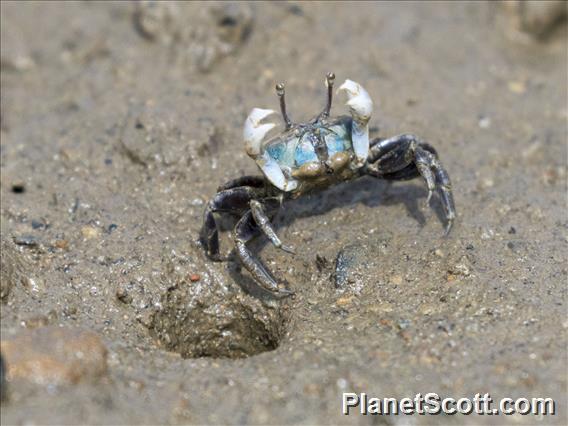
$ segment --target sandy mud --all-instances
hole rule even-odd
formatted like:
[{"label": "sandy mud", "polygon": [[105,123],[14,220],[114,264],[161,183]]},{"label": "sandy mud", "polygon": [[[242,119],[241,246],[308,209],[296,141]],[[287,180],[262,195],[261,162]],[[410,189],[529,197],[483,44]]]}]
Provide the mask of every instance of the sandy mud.
[{"label": "sandy mud", "polygon": [[[542,419],[541,424],[566,424],[567,316],[567,34],[564,8],[476,2],[432,3],[251,3],[1,2],[1,40],[1,347],[7,381],[2,391],[1,424],[433,424],[535,424],[533,416],[445,416],[342,416],[341,396],[344,391],[399,398],[432,392],[456,398],[489,392],[493,398],[550,397],[557,401],[557,415]],[[416,133],[436,148],[452,179],[458,215],[452,234],[444,238],[444,222],[438,197],[425,210],[426,188],[421,180],[390,183],[366,177],[287,204],[276,220],[280,237],[299,252],[293,257],[260,240],[251,245],[274,275],[297,294],[279,302],[258,291],[231,251],[231,218],[223,222],[222,253],[228,260],[218,263],[208,260],[198,240],[204,206],[222,182],[257,171],[242,144],[242,124],[251,107],[277,108],[274,83],[286,80],[289,113],[294,120],[308,119],[320,111],[325,101],[324,75],[328,72],[363,83],[375,101],[372,136]],[[347,111],[338,98],[331,113],[339,115]]]}]

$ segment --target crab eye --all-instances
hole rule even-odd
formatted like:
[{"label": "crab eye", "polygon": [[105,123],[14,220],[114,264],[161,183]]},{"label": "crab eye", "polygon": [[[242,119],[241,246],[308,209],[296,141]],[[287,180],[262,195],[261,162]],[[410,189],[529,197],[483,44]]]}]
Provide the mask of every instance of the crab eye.
[{"label": "crab eye", "polygon": [[317,156],[314,149],[313,145],[307,140],[305,140],[298,144],[295,151],[295,160],[296,166],[300,166],[305,163],[310,162],[317,161]]}]

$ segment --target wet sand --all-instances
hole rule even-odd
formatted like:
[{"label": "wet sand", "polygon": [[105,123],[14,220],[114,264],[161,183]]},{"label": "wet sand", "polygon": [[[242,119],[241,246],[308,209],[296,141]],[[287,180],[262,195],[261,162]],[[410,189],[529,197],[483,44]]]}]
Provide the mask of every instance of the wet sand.
[{"label": "wet sand", "polygon": [[[493,3],[272,3],[135,5],[127,3],[1,3],[1,240],[2,246],[1,335],[8,380],[1,411],[2,424],[407,424],[535,424],[533,416],[345,417],[340,412],[343,391],[402,398],[432,392],[456,398],[489,392],[493,398],[550,397],[557,401],[557,415],[542,419],[541,424],[566,424],[567,315],[567,26],[548,22],[553,29],[521,31],[515,12]],[[389,183],[367,177],[287,204],[275,220],[281,239],[297,249],[296,257],[277,250],[262,239],[251,245],[269,270],[297,294],[278,302],[258,293],[232,253],[231,232],[222,234],[222,252],[229,260],[219,263],[208,261],[198,240],[204,206],[222,182],[258,170],[244,152],[242,122],[252,107],[278,109],[274,83],[286,81],[289,114],[297,121],[317,115],[325,101],[324,75],[334,70],[338,83],[349,77],[365,86],[376,103],[371,125],[373,138],[413,132],[434,146],[451,177],[459,217],[447,239],[438,197],[425,210],[426,186],[421,180]],[[331,114],[346,114],[342,99],[336,99]]]}]

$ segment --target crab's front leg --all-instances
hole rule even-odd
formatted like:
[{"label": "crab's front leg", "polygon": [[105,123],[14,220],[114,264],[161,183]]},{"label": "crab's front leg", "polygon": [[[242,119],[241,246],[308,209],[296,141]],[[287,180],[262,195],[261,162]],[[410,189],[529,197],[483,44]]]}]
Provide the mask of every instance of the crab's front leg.
[{"label": "crab's front leg", "polygon": [[245,211],[249,210],[249,204],[252,199],[263,195],[263,189],[249,186],[240,186],[221,190],[208,202],[204,211],[202,232],[201,233],[201,240],[209,258],[216,261],[221,261],[219,250],[219,236],[217,224],[215,218],[215,213],[227,213],[240,216]]},{"label": "crab's front leg", "polygon": [[349,107],[352,118],[352,138],[353,148],[357,161],[356,166],[359,167],[363,165],[367,159],[369,148],[369,128],[368,124],[373,111],[373,103],[371,98],[367,91],[358,83],[347,79],[338,89],[340,91],[345,91],[348,97],[347,105]]},{"label": "crab's front leg", "polygon": [[[272,243],[275,247],[292,254],[295,254],[295,250],[290,246],[284,245],[276,233],[265,210],[265,205],[257,200],[251,200],[250,205],[253,217],[256,223],[264,234]],[[275,198],[264,200],[264,204],[272,204],[272,206],[268,206],[270,210],[277,211],[282,203],[282,197],[275,197]]]},{"label": "crab's front leg", "polygon": [[434,148],[414,135],[404,134],[383,140],[374,140],[371,144],[368,160],[364,170],[367,174],[380,178],[391,180],[404,180],[422,176],[428,187],[427,205],[430,200],[434,190],[439,190],[447,221],[446,234],[450,232],[456,214],[450,178],[447,172],[439,160]]},{"label": "crab's front leg", "polygon": [[246,245],[259,234],[260,228],[257,224],[254,218],[251,210],[248,210],[243,216],[236,225],[234,233],[235,239],[236,252],[243,265],[251,274],[255,280],[262,288],[279,298],[290,296],[293,292],[284,288],[280,288],[275,280],[266,270],[263,266],[252,254]]}]

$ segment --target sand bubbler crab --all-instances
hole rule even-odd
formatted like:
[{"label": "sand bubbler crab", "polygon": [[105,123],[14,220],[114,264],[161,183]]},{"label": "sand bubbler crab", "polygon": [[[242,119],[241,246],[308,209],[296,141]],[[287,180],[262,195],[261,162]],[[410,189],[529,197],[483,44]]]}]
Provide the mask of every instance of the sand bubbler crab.
[{"label": "sand bubbler crab", "polygon": [[406,180],[421,176],[428,187],[427,205],[434,191],[438,189],[447,221],[446,234],[449,232],[456,215],[449,176],[439,160],[435,149],[415,135],[405,134],[389,138],[376,138],[369,141],[369,122],[373,109],[373,102],[367,91],[358,83],[347,79],[337,90],[346,92],[350,116],[330,117],[335,76],[328,72],[325,82],[327,87],[327,101],[324,110],[313,119],[305,123],[293,123],[287,115],[284,84],[275,85],[285,129],[280,134],[265,140],[265,136],[276,126],[262,121],[276,111],[257,108],[252,109],[244,124],[243,134],[246,152],[258,164],[263,176],[244,176],[231,180],[218,188],[216,195],[208,202],[204,214],[204,220],[201,238],[210,260],[220,260],[218,230],[214,213],[227,213],[240,217],[234,229],[234,237],[237,256],[259,286],[278,298],[292,295],[292,291],[281,286],[252,254],[247,246],[250,241],[262,233],[278,248],[294,254],[293,248],[283,244],[270,222],[285,201],[327,188],[340,182],[352,180],[367,175],[386,180]]}]

